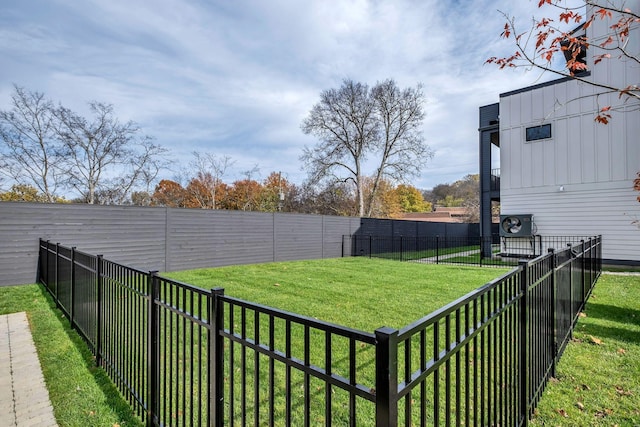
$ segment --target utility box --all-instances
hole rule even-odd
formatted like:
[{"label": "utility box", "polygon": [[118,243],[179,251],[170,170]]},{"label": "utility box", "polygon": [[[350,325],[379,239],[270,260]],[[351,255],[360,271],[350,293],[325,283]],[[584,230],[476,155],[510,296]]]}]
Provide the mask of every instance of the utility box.
[{"label": "utility box", "polygon": [[499,233],[501,237],[529,237],[533,235],[533,214],[511,214],[509,215],[501,215],[500,218]]}]

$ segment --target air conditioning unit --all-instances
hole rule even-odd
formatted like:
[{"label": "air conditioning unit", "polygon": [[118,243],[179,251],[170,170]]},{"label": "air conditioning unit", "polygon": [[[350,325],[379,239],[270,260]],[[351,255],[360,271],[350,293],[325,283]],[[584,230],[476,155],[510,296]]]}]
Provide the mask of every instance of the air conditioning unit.
[{"label": "air conditioning unit", "polygon": [[510,215],[501,215],[500,218],[499,233],[501,237],[529,237],[533,235],[534,228],[533,223],[533,214],[522,214],[518,215],[512,214]]}]

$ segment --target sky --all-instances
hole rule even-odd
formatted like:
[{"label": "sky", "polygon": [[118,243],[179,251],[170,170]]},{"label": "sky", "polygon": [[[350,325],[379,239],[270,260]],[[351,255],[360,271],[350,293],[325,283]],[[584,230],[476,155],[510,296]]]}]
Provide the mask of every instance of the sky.
[{"label": "sky", "polygon": [[401,88],[424,84],[426,118],[423,127],[425,140],[435,154],[419,176],[409,182],[422,190],[478,172],[478,107],[499,101],[499,94],[553,78],[523,69],[501,71],[484,61],[491,56],[505,56],[514,52],[513,44],[499,38],[506,19],[500,11],[517,17],[517,22],[528,27],[539,1],[519,0],[261,0],[1,0],[0,5],[0,109],[8,109],[14,85],[43,93],[55,102],[88,116],[87,102],[94,100],[112,104],[119,119],[134,121],[159,144],[168,149],[172,167],[162,177],[171,179],[187,169],[195,151],[233,160],[223,180],[229,182],[246,177],[245,172],[257,168],[251,178],[262,180],[274,171],[298,185],[307,177],[299,159],[305,146],[312,147],[317,141],[302,132],[299,126],[324,89],[339,88],[345,78],[371,85],[392,77]]}]

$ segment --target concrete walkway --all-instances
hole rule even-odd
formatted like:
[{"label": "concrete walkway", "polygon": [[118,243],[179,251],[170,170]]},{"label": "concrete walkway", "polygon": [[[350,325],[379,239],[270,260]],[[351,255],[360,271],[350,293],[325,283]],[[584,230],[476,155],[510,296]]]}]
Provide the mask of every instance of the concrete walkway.
[{"label": "concrete walkway", "polygon": [[445,261],[448,259],[477,254],[480,253],[480,250],[471,250],[469,251],[465,251],[454,253],[443,254],[438,256],[424,258],[413,260],[413,262],[424,263],[433,263],[441,261]]},{"label": "concrete walkway", "polygon": [[6,427],[41,426],[47,427],[57,425],[44,381],[39,361],[25,312],[6,315],[0,315],[0,426]]}]

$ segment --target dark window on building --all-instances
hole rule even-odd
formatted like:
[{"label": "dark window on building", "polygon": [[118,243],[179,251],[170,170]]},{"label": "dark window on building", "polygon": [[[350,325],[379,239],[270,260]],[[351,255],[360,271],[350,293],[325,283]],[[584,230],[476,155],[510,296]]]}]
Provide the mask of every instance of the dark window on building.
[{"label": "dark window on building", "polygon": [[533,141],[543,139],[547,139],[551,138],[551,124],[544,124],[544,125],[526,128],[526,141]]},{"label": "dark window on building", "polygon": [[564,54],[565,59],[568,63],[575,57],[575,61],[580,64],[582,64],[586,67],[580,67],[578,64],[574,64],[574,68],[569,70],[573,76],[573,74],[581,74],[587,72],[586,65],[587,45],[586,31],[583,24],[582,24],[570,32],[566,38],[560,42],[561,48]]}]

